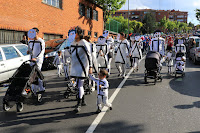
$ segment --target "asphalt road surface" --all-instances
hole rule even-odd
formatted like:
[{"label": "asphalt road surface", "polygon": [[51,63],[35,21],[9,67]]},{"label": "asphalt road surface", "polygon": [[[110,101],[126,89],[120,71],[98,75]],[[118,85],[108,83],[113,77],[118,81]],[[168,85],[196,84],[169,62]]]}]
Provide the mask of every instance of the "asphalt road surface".
[{"label": "asphalt road surface", "polygon": [[[94,133],[174,133],[192,132],[195,133],[200,132],[200,97],[200,70],[199,65],[194,65],[189,61],[187,61],[186,74],[185,78],[175,78],[172,76],[167,75],[167,68],[164,66],[162,71],[163,81],[159,82],[155,85],[151,84],[144,84],[144,59],[141,63],[140,68],[138,73],[131,73],[131,74],[124,84],[113,102],[113,111],[107,111],[94,131]],[[66,89],[66,82],[64,81],[64,77],[58,78],[56,74],[56,70],[44,71],[45,79],[47,82],[46,92],[42,104],[38,104],[33,100],[26,103],[22,112],[18,113],[16,112],[16,108],[14,107],[8,112],[2,112],[2,103],[0,103],[0,133],[85,133],[94,121],[99,115],[95,114],[96,108],[96,91],[91,94],[86,96],[87,106],[82,108],[81,112],[77,114],[73,113],[74,106],[76,103],[74,96],[69,99],[64,99],[63,94]],[[123,80],[117,76],[118,74],[113,62],[112,74],[109,79],[110,86],[109,91],[109,97],[115,92],[117,88]],[[0,89],[0,99],[1,101],[6,90],[1,88]],[[130,69],[126,72],[128,73]]]}]

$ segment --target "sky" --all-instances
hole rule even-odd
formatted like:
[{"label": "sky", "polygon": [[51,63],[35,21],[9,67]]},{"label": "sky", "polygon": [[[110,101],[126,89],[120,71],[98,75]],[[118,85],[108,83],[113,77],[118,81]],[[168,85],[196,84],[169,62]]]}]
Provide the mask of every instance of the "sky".
[{"label": "sky", "polygon": [[[171,10],[173,9],[183,11],[187,11],[188,13],[188,23],[191,22],[195,24],[195,25],[200,24],[199,20],[198,22],[195,15],[195,9],[198,8],[200,9],[200,0],[129,0],[129,6],[130,10],[133,9],[154,9],[167,10]],[[126,4],[119,10],[127,10],[128,8],[128,0],[126,0]]]}]

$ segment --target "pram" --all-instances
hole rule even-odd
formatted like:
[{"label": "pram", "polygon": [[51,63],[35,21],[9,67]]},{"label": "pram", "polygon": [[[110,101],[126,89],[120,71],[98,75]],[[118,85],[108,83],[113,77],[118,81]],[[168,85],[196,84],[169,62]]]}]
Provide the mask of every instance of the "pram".
[{"label": "pram", "polygon": [[[64,96],[67,100],[70,96],[75,96],[76,98],[77,99],[78,99],[79,91],[77,86],[76,83],[75,79],[71,79],[71,80],[67,82],[67,89],[64,94]],[[89,79],[88,78],[84,81],[84,85],[83,85],[85,92],[86,95],[89,94],[93,93],[92,92],[92,90],[90,86],[89,85]]]},{"label": "pram", "polygon": [[146,67],[145,74],[145,78],[144,76],[145,83],[149,83],[147,82],[147,78],[154,79],[154,84],[156,84],[157,80],[163,81],[162,80],[162,78],[160,73],[161,69],[162,69],[160,65],[161,55],[157,52],[153,51],[149,51],[147,54],[145,61],[145,69]]},{"label": "pram", "polygon": [[[182,62],[182,58],[186,56],[186,48],[184,44],[177,44],[175,48],[176,55],[175,62],[176,62],[175,65],[175,72],[174,73],[176,78],[178,74],[182,76],[183,78],[185,75],[185,68],[183,71],[178,69],[177,67],[182,64],[179,64]],[[183,65],[187,64],[185,63],[183,64],[181,65]]]},{"label": "pram", "polygon": [[42,79],[40,80],[44,79],[43,75],[42,74],[35,63],[32,63],[35,65],[30,65],[31,63],[31,61],[27,61],[23,63],[22,64],[16,71],[13,76],[9,79],[10,83],[10,84],[3,99],[3,110],[5,111],[9,111],[14,105],[16,102],[16,107],[18,112],[21,112],[23,109],[23,103],[26,98],[31,98],[33,95],[34,94],[31,87],[33,83],[34,84],[37,85],[38,83],[38,78]]},{"label": "pram", "polygon": [[175,62],[176,60],[175,69],[175,76],[176,78],[178,74],[182,76],[183,77],[185,76],[185,72],[184,68],[183,70],[179,70],[178,67],[179,66],[181,65],[185,65],[185,61],[184,60],[184,64],[182,64],[182,61],[183,63],[182,58],[185,57],[185,53],[177,53],[176,56]]}]

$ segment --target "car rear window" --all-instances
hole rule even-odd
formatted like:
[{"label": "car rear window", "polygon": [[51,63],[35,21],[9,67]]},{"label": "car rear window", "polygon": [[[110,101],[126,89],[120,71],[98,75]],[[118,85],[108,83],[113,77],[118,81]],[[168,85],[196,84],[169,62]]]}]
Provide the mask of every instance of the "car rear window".
[{"label": "car rear window", "polygon": [[14,47],[10,46],[6,47],[2,47],[2,49],[5,55],[7,60],[15,58],[20,57],[20,56],[17,52]]},{"label": "car rear window", "polygon": [[0,50],[0,61],[3,61],[2,55]]},{"label": "car rear window", "polygon": [[25,45],[21,45],[17,46],[15,46],[25,57],[27,55],[28,47]]}]

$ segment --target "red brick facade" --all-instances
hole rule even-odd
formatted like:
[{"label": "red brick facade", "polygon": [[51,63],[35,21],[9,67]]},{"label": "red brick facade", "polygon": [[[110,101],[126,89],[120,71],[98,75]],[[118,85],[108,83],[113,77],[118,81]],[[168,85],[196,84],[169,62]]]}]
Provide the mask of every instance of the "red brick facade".
[{"label": "red brick facade", "polygon": [[[89,30],[90,31],[91,31],[92,40],[97,40],[97,38],[94,38],[94,32],[98,32],[98,36],[102,35],[103,31],[103,13],[102,9],[98,6],[89,2],[86,0],[62,0],[62,9],[51,6],[44,3],[40,0],[1,0],[0,3],[0,29],[6,29],[23,31],[27,31],[32,28],[34,27],[38,27],[40,31],[39,37],[43,37],[44,33],[53,34],[63,35],[63,37],[67,36],[69,28],[75,26],[79,26],[83,29],[85,30],[85,35],[87,35]],[[79,14],[79,3],[81,3],[85,5],[85,7],[89,7],[98,11],[98,21],[92,19],[88,19],[88,18]]]},{"label": "red brick facade", "polygon": [[[178,11],[172,10],[161,10],[145,9],[137,9],[135,10],[130,10],[129,12],[130,12],[129,16],[130,20],[133,20],[142,21],[146,13],[150,13],[154,14],[157,22],[158,22],[163,18],[166,16],[167,20],[169,17],[169,20],[174,21],[178,21],[187,23],[188,13],[188,12],[179,11],[178,9]],[[128,11],[129,10],[121,10],[117,11],[114,15],[113,13],[113,16],[118,16],[122,15],[124,18],[128,18]]]}]

